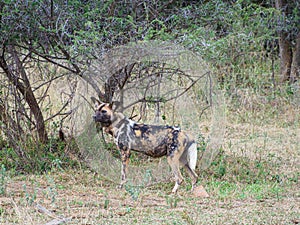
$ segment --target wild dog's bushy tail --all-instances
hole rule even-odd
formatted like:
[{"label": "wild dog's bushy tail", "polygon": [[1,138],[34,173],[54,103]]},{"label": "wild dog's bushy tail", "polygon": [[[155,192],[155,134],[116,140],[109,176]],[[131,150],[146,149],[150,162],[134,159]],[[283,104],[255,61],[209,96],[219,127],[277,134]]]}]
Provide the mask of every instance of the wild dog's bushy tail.
[{"label": "wild dog's bushy tail", "polygon": [[197,161],[197,145],[194,141],[194,143],[192,143],[188,149],[187,159],[189,167],[194,171],[196,167]]}]

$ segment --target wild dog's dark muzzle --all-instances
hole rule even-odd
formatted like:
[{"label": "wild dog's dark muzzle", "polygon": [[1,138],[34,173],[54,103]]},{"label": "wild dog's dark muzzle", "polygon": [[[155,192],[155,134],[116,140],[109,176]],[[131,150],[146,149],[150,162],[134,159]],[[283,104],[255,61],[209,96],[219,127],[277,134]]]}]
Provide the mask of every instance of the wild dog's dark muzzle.
[{"label": "wild dog's dark muzzle", "polygon": [[102,122],[103,119],[101,117],[101,115],[100,115],[96,113],[97,114],[95,114],[92,116],[94,121],[97,122]]},{"label": "wild dog's dark muzzle", "polygon": [[92,117],[95,122],[97,122],[97,117],[98,116],[94,115]]},{"label": "wild dog's dark muzzle", "polygon": [[109,126],[111,123],[110,116],[102,114],[102,113],[97,112],[92,116],[94,121],[98,123],[101,123],[102,126]]}]

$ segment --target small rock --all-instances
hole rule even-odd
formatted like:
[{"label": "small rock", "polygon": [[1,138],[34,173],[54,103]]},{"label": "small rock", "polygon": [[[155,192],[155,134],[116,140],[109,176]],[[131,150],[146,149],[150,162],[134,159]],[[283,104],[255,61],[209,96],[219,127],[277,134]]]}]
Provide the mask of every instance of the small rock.
[{"label": "small rock", "polygon": [[209,195],[206,191],[202,185],[198,186],[196,186],[193,191],[193,195],[196,197],[206,198],[210,196]]}]

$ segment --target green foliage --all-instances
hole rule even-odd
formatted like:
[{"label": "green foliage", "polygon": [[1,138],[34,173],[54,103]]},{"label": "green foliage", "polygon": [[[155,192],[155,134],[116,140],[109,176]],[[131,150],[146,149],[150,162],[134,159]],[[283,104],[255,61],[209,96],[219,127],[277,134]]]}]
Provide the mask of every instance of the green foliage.
[{"label": "green foliage", "polygon": [[[55,44],[49,53],[54,53],[58,50],[55,46],[61,45],[70,49],[70,56],[74,57],[82,55],[92,57],[96,48],[103,47],[108,49],[118,44],[124,44],[130,41],[159,39],[164,40],[174,40],[198,52],[205,58],[220,66],[233,63],[230,69],[234,69],[242,63],[247,64],[253,55],[263,52],[267,41],[272,42],[276,40],[275,31],[283,28],[291,30],[298,26],[299,16],[299,8],[296,3],[290,18],[283,18],[290,21],[289,26],[277,24],[281,15],[272,7],[267,4],[258,4],[254,1],[244,0],[229,2],[219,0],[194,2],[189,4],[178,2],[166,5],[162,2],[154,3],[143,3],[140,7],[116,1],[89,1],[88,3],[80,1],[71,1],[63,2],[51,1],[52,5],[47,1],[25,2],[16,0],[5,2],[2,11],[1,37],[3,42],[8,42],[32,40],[31,46],[37,44],[46,37],[54,37]],[[155,4],[159,11],[154,15],[150,14],[150,10]]]},{"label": "green foliage", "polygon": [[7,174],[5,166],[2,163],[1,167],[0,176],[0,195],[5,195],[6,191],[6,180]]},{"label": "green foliage", "polygon": [[[59,45],[70,48],[70,54],[75,57],[81,55],[93,55],[96,48],[101,45],[110,48],[117,44],[123,44],[130,41],[159,39],[164,40],[175,40],[201,53],[204,57],[217,63],[223,63],[233,62],[238,64],[248,52],[262,51],[263,42],[274,38],[274,29],[278,20],[276,11],[271,7],[266,7],[244,0],[237,1],[233,4],[218,0],[189,4],[176,8],[179,3],[169,4],[154,16],[149,14],[150,3],[145,3],[144,8],[130,8],[135,6],[122,3],[116,5],[114,1],[103,2],[99,1],[91,1],[87,3],[79,1],[53,2],[53,6],[47,2],[42,1],[34,2],[16,1],[7,1],[2,10],[2,40],[10,42],[19,41],[24,41],[24,37],[34,41],[33,45],[45,37],[55,35]],[[296,21],[298,13],[295,8],[295,17],[292,21]],[[46,21],[48,14],[53,16]],[[164,3],[157,3],[159,8]],[[58,50],[53,46],[53,53]],[[28,26],[27,30],[21,28]],[[55,10],[50,10],[55,6]]]},{"label": "green foliage", "polygon": [[7,145],[3,147],[2,146],[0,153],[0,164],[4,165],[6,168],[11,169],[16,169],[16,163],[15,159],[19,158],[18,157],[18,156],[14,150],[13,148],[9,147]]},{"label": "green foliage", "polygon": [[37,188],[35,188],[33,192],[32,192],[27,189],[27,185],[25,183],[23,186],[23,191],[25,195],[25,199],[28,204],[31,205],[34,203],[37,197]]},{"label": "green foliage", "polygon": [[104,202],[104,206],[103,207],[104,209],[108,209],[110,200],[109,199],[105,199]]},{"label": "green foliage", "polygon": [[272,166],[268,161],[259,159],[255,160],[251,160],[247,158],[230,156],[224,154],[224,151],[221,151],[220,153],[213,162],[207,173],[213,176],[214,178],[219,179],[233,181],[237,181],[243,183],[253,184],[258,183],[262,183],[267,181],[274,182],[280,182],[276,178],[279,174],[273,174],[269,168]]},{"label": "green foliage", "polygon": [[50,175],[50,173],[46,176],[47,180],[47,181],[49,185],[46,190],[46,194],[51,201],[51,204],[54,204],[56,200],[57,194],[57,186],[54,180]]},{"label": "green foliage", "polygon": [[205,151],[208,143],[204,136],[200,133],[198,134],[197,143],[197,150],[200,151],[201,154]]},{"label": "green foliage", "polygon": [[[90,4],[85,4],[80,1],[70,1],[66,2],[56,1],[29,1],[27,2],[17,0],[7,1],[3,4],[1,15],[2,17],[1,23],[2,22],[1,30],[3,35],[1,37],[2,40],[9,43],[31,41],[33,46],[44,39],[44,44],[47,44],[47,42],[52,40],[45,37],[56,37],[61,39],[57,39],[58,43],[61,42],[65,43],[70,41],[78,34],[77,38],[81,37],[80,35],[84,29],[89,29],[93,31],[91,27],[92,23],[88,19],[98,14],[97,7],[91,9]],[[53,48],[48,50],[53,54],[57,51],[56,46],[52,46]],[[93,41],[94,35],[87,36],[87,35],[83,37],[92,39]],[[75,47],[77,43],[75,39],[74,45]]]},{"label": "green foliage", "polygon": [[170,208],[176,208],[180,199],[178,196],[174,195],[167,195],[165,196],[167,204]]},{"label": "green foliage", "polygon": [[[256,86],[254,82],[260,79],[266,79],[260,75],[270,72],[271,59],[266,58],[266,44],[271,43],[275,43],[276,37],[274,39],[274,28],[277,23],[277,19],[279,15],[274,8],[268,8],[252,3],[248,4],[247,1],[238,1],[233,4],[218,0],[214,0],[197,7],[192,11],[198,14],[190,14],[191,20],[187,25],[188,28],[184,28],[185,32],[184,36],[179,37],[183,44],[197,51],[206,59],[218,68],[219,79],[226,88],[233,89],[236,85],[245,87],[249,86],[254,87]],[[273,48],[268,50],[276,53],[276,48]],[[258,67],[254,67],[256,63],[263,64]],[[255,71],[254,68],[259,68],[260,70]],[[270,75],[267,79],[271,79]]]},{"label": "green foliage", "polygon": [[[63,170],[64,168],[77,167],[79,163],[75,160],[70,158],[70,155],[66,153],[67,148],[65,143],[55,139],[50,139],[49,143],[45,144],[40,144],[35,141],[29,138],[26,144],[20,144],[24,150],[22,158],[15,149],[8,147],[3,148],[0,152],[0,163],[10,170],[15,170],[19,172],[26,173],[39,173],[48,171],[53,170]],[[67,147],[72,147],[75,153],[76,145],[69,144],[71,145]]]},{"label": "green foliage", "polygon": [[134,201],[136,201],[138,198],[141,192],[143,187],[136,186],[134,185],[129,184],[131,183],[126,183],[125,185],[125,189],[128,194],[129,192],[129,194]]}]

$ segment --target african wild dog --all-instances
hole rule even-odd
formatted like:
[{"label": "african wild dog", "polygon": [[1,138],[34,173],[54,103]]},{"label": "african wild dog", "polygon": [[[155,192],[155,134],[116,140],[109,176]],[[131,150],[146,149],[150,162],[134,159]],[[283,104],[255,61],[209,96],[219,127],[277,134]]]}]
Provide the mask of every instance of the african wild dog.
[{"label": "african wild dog", "polygon": [[194,170],[195,170],[197,159],[197,150],[195,140],[177,127],[169,126],[164,126],[141,124],[136,123],[126,117],[121,113],[113,110],[111,105],[106,103],[102,103],[93,98],[92,99],[96,104],[96,111],[93,117],[96,123],[100,123],[106,132],[112,135],[117,146],[120,151],[122,164],[121,179],[121,187],[126,181],[126,175],[128,168],[129,159],[131,150],[143,153],[152,157],[161,157],[166,155],[169,164],[175,177],[175,185],[172,191],[174,194],[183,180],[180,170],[180,165],[184,166],[192,180],[192,191],[197,181],[197,175]]}]

